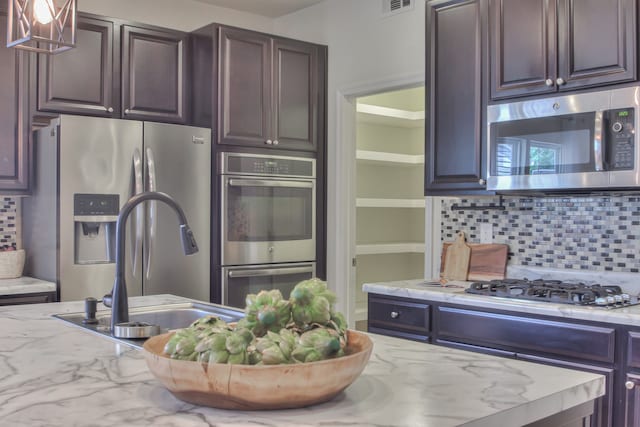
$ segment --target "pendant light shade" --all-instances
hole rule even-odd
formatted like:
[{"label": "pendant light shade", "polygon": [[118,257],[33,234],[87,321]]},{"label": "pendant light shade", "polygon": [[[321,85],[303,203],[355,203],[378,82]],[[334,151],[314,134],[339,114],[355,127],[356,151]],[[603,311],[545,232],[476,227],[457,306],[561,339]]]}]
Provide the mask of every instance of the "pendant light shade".
[{"label": "pendant light shade", "polygon": [[73,48],[76,42],[76,6],[77,0],[8,0],[7,46],[41,53],[54,54]]}]

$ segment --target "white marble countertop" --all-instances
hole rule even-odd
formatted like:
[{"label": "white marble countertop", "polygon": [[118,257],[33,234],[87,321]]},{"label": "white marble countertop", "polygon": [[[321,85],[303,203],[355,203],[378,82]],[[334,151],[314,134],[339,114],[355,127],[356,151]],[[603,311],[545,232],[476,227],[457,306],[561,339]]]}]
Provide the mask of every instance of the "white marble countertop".
[{"label": "white marble countertop", "polygon": [[[3,425],[36,427],[41,426],[199,426],[206,425],[229,426],[426,426],[443,427],[460,425],[482,427],[519,426],[591,400],[604,394],[604,376],[469,352],[372,334],[374,345],[372,357],[362,375],[342,393],[331,401],[304,409],[248,412],[221,410],[187,404],[173,397],[148,371],[141,351],[94,334],[52,317],[56,313],[83,311],[83,302],[71,302],[2,307],[0,313],[0,414]],[[179,297],[161,295],[129,298],[131,307],[185,301]]]},{"label": "white marble countertop", "polygon": [[25,276],[13,279],[0,279],[0,296],[5,295],[26,294],[31,293],[52,292],[56,292],[56,285],[55,283]]},{"label": "white marble countertop", "polygon": [[491,297],[465,293],[464,289],[472,282],[451,281],[446,284],[451,287],[428,285],[432,282],[421,279],[375,283],[364,283],[363,291],[382,295],[403,297],[471,306],[480,309],[492,309],[505,310],[517,312],[610,323],[634,326],[640,326],[640,305],[631,306],[626,308],[610,309],[599,307],[552,303],[509,298]]}]

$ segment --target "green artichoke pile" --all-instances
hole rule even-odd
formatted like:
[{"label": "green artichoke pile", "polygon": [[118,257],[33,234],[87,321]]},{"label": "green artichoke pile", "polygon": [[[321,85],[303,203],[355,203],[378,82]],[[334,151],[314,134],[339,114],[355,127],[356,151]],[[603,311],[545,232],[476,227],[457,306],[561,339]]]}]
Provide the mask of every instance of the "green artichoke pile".
[{"label": "green artichoke pile", "polygon": [[165,345],[164,352],[172,358],[184,360],[200,361],[205,363],[256,364],[270,365],[312,362],[342,356],[347,345],[347,324],[343,315],[333,310],[336,297],[324,281],[314,278],[298,283],[292,291],[289,299],[284,299],[279,290],[264,291],[248,295],[246,299],[245,317],[233,326],[214,316],[206,316],[193,322],[188,328],[178,330]]}]

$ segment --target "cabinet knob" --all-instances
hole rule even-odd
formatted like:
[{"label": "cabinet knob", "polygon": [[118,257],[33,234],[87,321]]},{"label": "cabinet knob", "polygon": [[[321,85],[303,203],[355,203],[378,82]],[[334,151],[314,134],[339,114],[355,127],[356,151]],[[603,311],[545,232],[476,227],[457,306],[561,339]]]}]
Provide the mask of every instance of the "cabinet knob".
[{"label": "cabinet knob", "polygon": [[111,107],[110,107],[106,110],[110,113],[111,113],[115,110]]},{"label": "cabinet knob", "polygon": [[556,84],[559,86],[561,86],[565,84],[565,82],[563,78],[559,77],[558,79],[557,77]]},{"label": "cabinet knob", "polygon": [[632,381],[626,381],[625,384],[626,389],[631,390],[633,390],[635,387],[635,383]]},{"label": "cabinet knob", "polygon": [[395,319],[399,317],[399,312],[393,311],[390,314],[391,318]]},{"label": "cabinet knob", "polygon": [[278,145],[279,143],[279,141],[278,140],[274,140],[273,143],[273,145]]},{"label": "cabinet knob", "polygon": [[553,86],[554,83],[552,79],[546,79],[545,81],[545,85],[551,87],[549,86]]},{"label": "cabinet knob", "polygon": [[272,145],[273,143],[273,141],[269,139],[264,142],[268,145]]},{"label": "cabinet knob", "polygon": [[125,109],[124,112],[125,116],[126,115],[130,113],[130,110],[129,109]]},{"label": "cabinet knob", "polygon": [[482,185],[486,185],[486,180],[482,178],[481,177],[478,181],[479,184]]}]

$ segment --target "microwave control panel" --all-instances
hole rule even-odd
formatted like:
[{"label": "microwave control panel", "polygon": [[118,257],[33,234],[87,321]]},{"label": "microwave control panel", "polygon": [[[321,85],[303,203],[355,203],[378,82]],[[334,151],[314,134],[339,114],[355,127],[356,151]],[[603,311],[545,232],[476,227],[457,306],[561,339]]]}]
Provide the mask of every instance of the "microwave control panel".
[{"label": "microwave control panel", "polygon": [[609,170],[630,170],[634,169],[635,149],[635,135],[634,108],[626,108],[606,111],[604,133],[603,138],[606,142]]}]

